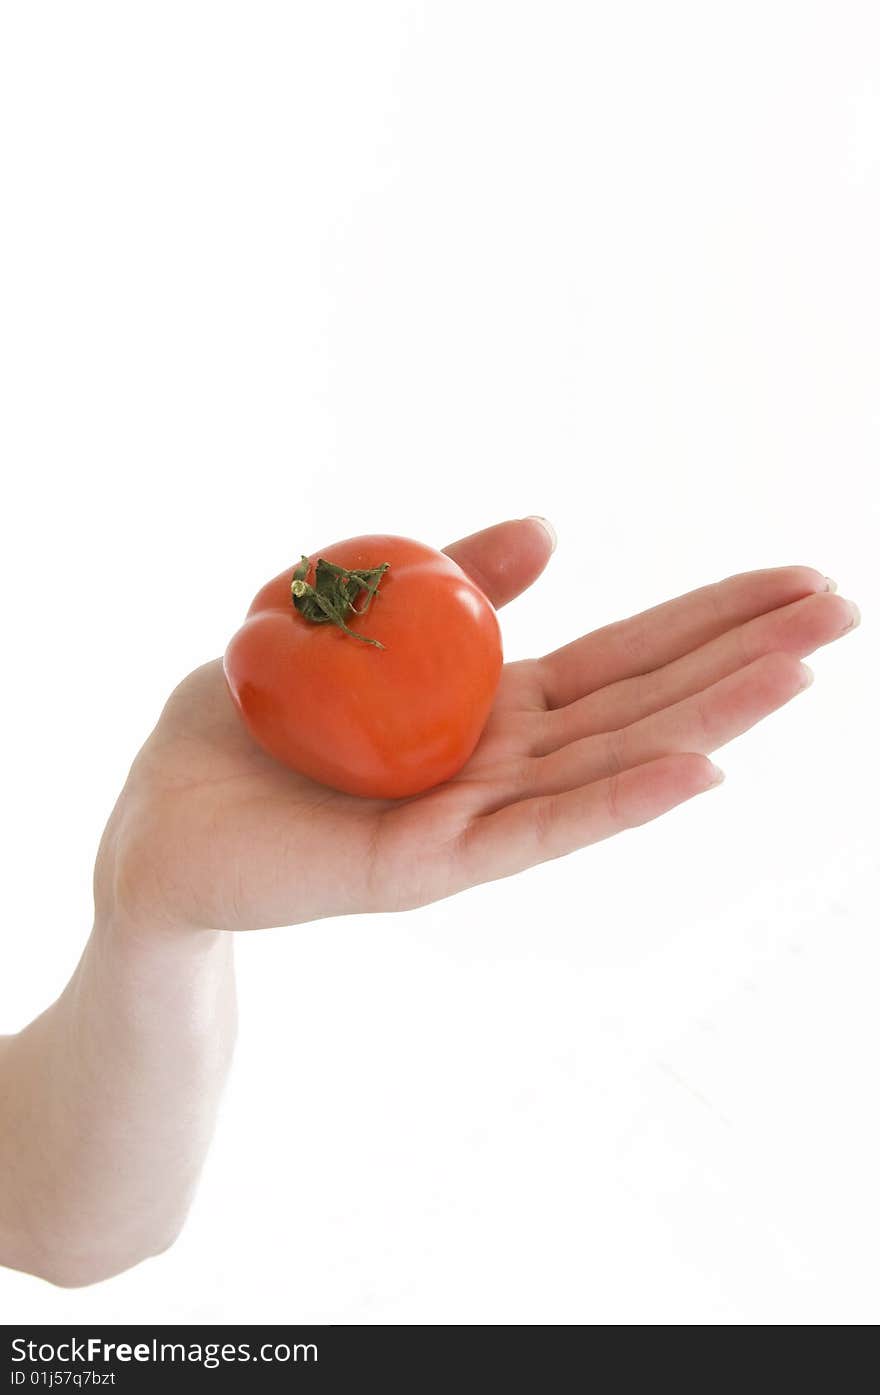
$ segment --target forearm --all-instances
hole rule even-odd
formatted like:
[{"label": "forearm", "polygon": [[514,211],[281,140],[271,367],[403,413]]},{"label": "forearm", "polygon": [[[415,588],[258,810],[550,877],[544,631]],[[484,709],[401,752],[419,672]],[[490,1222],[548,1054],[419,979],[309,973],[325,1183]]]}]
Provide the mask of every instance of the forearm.
[{"label": "forearm", "polygon": [[166,1248],[178,1234],[192,1197],[213,1130],[218,1102],[232,1054],[236,1023],[231,934],[187,929],[136,927],[98,920],[72,979],[58,1001],[19,1034],[0,1042],[0,1262],[67,1285],[94,1283]]}]

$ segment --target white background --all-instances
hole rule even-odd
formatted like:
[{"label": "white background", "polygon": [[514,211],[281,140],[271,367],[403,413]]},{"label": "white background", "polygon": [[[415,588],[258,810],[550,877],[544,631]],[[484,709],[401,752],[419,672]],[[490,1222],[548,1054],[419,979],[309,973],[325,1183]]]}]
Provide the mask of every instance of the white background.
[{"label": "white background", "polygon": [[6,3],[0,11],[2,388],[3,880],[0,1027],[14,1031],[62,989],[89,928],[93,851],[129,762],[177,678],[222,649],[256,588],[301,553],[361,531],[399,531],[439,545],[500,518],[543,512],[557,523],[560,545],[543,580],[502,615],[508,657],[523,657],[706,581],[756,566],[805,562],[831,574],[865,612],[862,630],[815,659],[815,687],[719,755],[727,784],[655,824],[568,859],[400,918],[362,917],[240,938],[241,1042],[205,1179],[184,1235],[170,1253],[95,1288],[70,1292],[0,1270],[3,1320],[693,1323],[870,1323],[878,1320],[877,720],[880,152],[880,14],[867,3],[337,3]]}]

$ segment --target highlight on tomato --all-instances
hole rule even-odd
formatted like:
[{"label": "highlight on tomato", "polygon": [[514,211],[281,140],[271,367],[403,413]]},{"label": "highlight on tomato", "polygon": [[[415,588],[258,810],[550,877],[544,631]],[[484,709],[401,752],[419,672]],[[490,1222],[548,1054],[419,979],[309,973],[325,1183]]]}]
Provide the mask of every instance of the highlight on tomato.
[{"label": "highlight on tomato", "polygon": [[502,667],[502,641],[496,611],[481,590],[450,557],[418,541],[379,533],[338,542],[275,577],[260,590],[224,655],[224,669],[231,695],[250,734],[265,751],[299,773],[337,790],[366,797],[397,798],[420,793],[454,776],[472,755],[490,713]]}]

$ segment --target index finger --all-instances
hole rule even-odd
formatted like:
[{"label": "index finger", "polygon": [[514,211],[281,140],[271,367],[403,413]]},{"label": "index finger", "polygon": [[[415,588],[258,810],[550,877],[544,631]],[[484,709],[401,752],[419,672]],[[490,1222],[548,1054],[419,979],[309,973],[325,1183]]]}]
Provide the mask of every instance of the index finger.
[{"label": "index finger", "polygon": [[593,632],[546,655],[539,664],[548,706],[562,707],[607,684],[653,671],[741,624],[814,593],[829,589],[828,578],[808,567],[787,567],[747,572],[701,588]]}]

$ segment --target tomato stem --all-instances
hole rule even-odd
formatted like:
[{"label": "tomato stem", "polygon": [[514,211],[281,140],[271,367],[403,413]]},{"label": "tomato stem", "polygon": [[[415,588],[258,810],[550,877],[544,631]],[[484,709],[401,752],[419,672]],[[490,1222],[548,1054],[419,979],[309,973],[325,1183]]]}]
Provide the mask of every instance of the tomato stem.
[{"label": "tomato stem", "polygon": [[[385,647],[377,640],[358,633],[349,627],[345,618],[349,613],[362,615],[366,613],[390,564],[386,562],[374,568],[349,570],[320,558],[315,565],[313,585],[307,579],[310,566],[309,559],[304,555],[292,574],[291,595],[294,608],[308,620],[314,623],[332,623],[350,636],[381,649]],[[363,592],[365,599],[359,608],[356,602]]]}]

